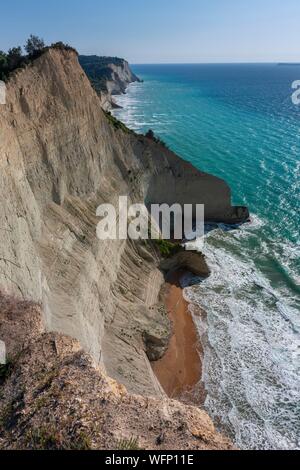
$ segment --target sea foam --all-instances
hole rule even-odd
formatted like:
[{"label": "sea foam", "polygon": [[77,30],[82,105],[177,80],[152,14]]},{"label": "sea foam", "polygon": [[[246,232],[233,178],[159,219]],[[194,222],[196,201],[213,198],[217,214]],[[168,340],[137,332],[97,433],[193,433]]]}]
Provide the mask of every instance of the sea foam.
[{"label": "sea foam", "polygon": [[[194,320],[199,332],[204,349],[203,368],[203,381],[208,394],[205,405],[207,410],[221,429],[231,436],[241,449],[293,449],[299,447],[300,424],[300,412],[298,399],[300,389],[299,374],[300,326],[297,321],[297,309],[292,306],[287,298],[280,296],[280,292],[273,289],[269,282],[257,268],[250,257],[246,259],[231,247],[240,243],[236,231],[225,231],[218,228],[206,234],[206,241],[202,249],[211,270],[211,276],[199,283],[185,288],[184,293],[186,299],[207,312],[205,316],[194,315]],[[256,218],[253,224],[242,228],[243,237],[251,236],[263,226],[263,222]]]}]

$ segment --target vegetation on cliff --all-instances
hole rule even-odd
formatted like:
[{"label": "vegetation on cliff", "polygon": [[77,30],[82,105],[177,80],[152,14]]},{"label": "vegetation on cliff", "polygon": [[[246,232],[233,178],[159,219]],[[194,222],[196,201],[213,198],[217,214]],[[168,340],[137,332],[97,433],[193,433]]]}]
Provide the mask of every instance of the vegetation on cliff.
[{"label": "vegetation on cliff", "polygon": [[158,248],[162,257],[168,258],[182,251],[184,251],[184,248],[178,243],[174,243],[167,240],[161,239],[157,239],[159,240],[153,240],[154,245]]},{"label": "vegetation on cliff", "polygon": [[54,43],[49,46],[46,46],[43,39],[39,38],[38,36],[30,35],[24,47],[26,54],[24,54],[22,46],[18,46],[10,48],[7,53],[0,50],[0,80],[7,81],[11,73],[18,69],[26,66],[30,64],[39,57],[46,52],[51,48],[63,50],[71,50],[77,53],[75,49],[68,45],[62,42],[58,42]]},{"label": "vegetation on cliff", "polygon": [[117,130],[119,130],[119,129],[126,133],[131,134],[135,134],[133,133],[135,132],[130,129],[123,123],[112,115],[111,112],[107,111],[104,111],[104,113],[106,117],[112,126]]},{"label": "vegetation on cliff", "polygon": [[149,130],[145,135],[145,137],[167,148],[168,148],[167,144],[160,138],[154,134],[153,130],[149,129]]}]

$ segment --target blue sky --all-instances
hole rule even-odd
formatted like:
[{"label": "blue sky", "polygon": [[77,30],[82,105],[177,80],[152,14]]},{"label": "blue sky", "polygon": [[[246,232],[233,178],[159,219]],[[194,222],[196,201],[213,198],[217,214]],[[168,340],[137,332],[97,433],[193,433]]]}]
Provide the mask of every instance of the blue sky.
[{"label": "blue sky", "polygon": [[76,47],[80,53],[88,54],[115,55],[127,58],[131,63],[231,62],[255,62],[300,61],[300,0],[105,0],[11,0],[6,2],[2,0],[0,7],[1,22],[0,33],[0,49],[6,50],[13,45],[23,45],[27,36],[31,33],[41,35],[47,43],[62,40]]}]

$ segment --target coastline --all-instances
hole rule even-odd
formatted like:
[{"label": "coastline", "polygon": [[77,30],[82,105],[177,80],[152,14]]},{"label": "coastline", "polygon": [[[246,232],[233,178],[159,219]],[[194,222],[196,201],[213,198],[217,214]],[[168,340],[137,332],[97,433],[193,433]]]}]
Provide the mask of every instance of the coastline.
[{"label": "coastline", "polygon": [[[276,402],[278,398],[276,391],[269,387],[268,378],[270,373],[274,378],[272,382],[280,384],[283,395],[288,402],[291,390],[294,385],[293,376],[295,370],[292,363],[290,372],[284,365],[284,353],[280,354],[276,365],[272,360],[272,351],[267,340],[268,335],[277,337],[276,325],[280,324],[280,330],[286,334],[290,334],[288,325],[285,321],[287,316],[293,323],[293,312],[288,302],[283,301],[284,314],[282,314],[281,303],[272,306],[265,300],[270,292],[267,286],[274,268],[276,279],[288,280],[281,278],[283,271],[279,265],[283,259],[281,249],[290,253],[291,245],[283,242],[276,251],[278,262],[278,266],[256,266],[253,259],[253,250],[268,246],[268,235],[267,220],[256,215],[255,224],[245,230],[240,238],[235,230],[231,236],[224,231],[211,238],[212,244],[208,244],[205,254],[213,270],[212,279],[194,294],[201,296],[192,311],[196,327],[198,323],[197,314],[205,316],[208,311],[211,320],[209,328],[211,337],[216,338],[214,348],[208,343],[206,333],[200,338],[207,349],[207,361],[210,360],[210,352],[217,354],[207,371],[207,386],[212,400],[207,400],[207,412],[220,424],[227,423],[227,413],[221,408],[225,402],[228,409],[234,404],[237,410],[234,424],[230,423],[231,432],[238,439],[237,444],[241,449],[257,445],[257,438],[251,431],[253,422],[262,434],[268,446],[278,448],[276,433],[272,435],[268,434],[263,424],[258,418],[256,412],[257,404],[247,397],[243,397],[245,406],[249,413],[245,413],[239,407],[241,399],[240,389],[243,387],[251,392],[252,397],[256,397],[263,408],[266,404]],[[151,129],[159,134],[160,127],[155,128],[155,122],[147,120],[149,116],[157,117],[157,109],[162,115],[165,135],[171,135],[168,131],[172,127],[169,122],[168,108],[164,108],[164,102],[154,101],[155,105],[148,106],[144,104],[146,98],[152,97],[151,88],[146,86],[146,91],[137,95],[128,90],[128,98],[123,101],[125,112],[116,112],[117,118],[137,132],[146,133],[145,123],[151,122]],[[164,386],[169,396],[183,401],[182,396],[176,395],[176,390],[172,389],[173,375],[178,373],[175,360],[164,358],[153,367],[160,382],[167,382]],[[283,415],[291,436],[295,435],[289,411],[284,411]],[[276,370],[279,366],[289,378],[289,385],[277,377]],[[250,359],[247,350],[241,343],[246,329],[251,350]],[[251,369],[265,371],[265,378],[263,373],[248,380]],[[171,145],[179,154],[186,155],[175,140]],[[263,285],[257,283],[249,271],[264,279]],[[189,398],[194,405],[197,393],[194,386]],[[257,330],[267,339],[259,344],[257,340]],[[230,354],[230,342],[233,341],[238,354]],[[258,311],[264,320],[258,327],[256,320]],[[240,368],[239,353],[248,367]],[[277,433],[281,433],[282,425],[274,423]],[[165,295],[167,304],[170,293],[168,284]],[[290,442],[282,442],[287,448],[293,444],[292,437]],[[250,191],[249,178],[244,183]],[[190,160],[192,164],[198,161],[196,156]],[[181,128],[177,139],[185,132]],[[168,384],[168,366],[171,371]],[[228,171],[227,166],[224,171],[227,179]],[[133,110],[127,114],[126,107]],[[133,102],[138,97],[139,105]],[[256,208],[256,199],[251,204]],[[226,360],[226,369],[221,363]],[[199,302],[205,310],[199,309]],[[171,348],[175,341],[172,336]],[[178,351],[174,348],[175,358]],[[239,165],[239,156],[235,162]],[[272,423],[272,415],[268,414],[269,417]],[[176,305],[172,307],[175,314]],[[168,312],[171,320],[173,315]],[[244,256],[248,262],[243,262]],[[141,110],[145,105],[146,111]],[[242,189],[236,193],[243,193]],[[209,171],[214,171],[212,166]]]},{"label": "coastline", "polygon": [[[220,168],[246,186],[242,201],[248,201],[247,184],[252,185],[257,201],[263,200],[266,212],[258,212],[256,226],[247,223],[243,229],[226,221],[232,210],[239,218],[249,210],[243,206],[232,206],[232,190],[224,180],[201,171],[191,155],[191,164],[178,156],[152,131],[138,135],[101,112],[101,104],[79,68],[73,48],[58,45],[36,59],[38,63],[15,73],[8,83],[7,108],[1,108],[0,123],[6,137],[1,144],[2,153],[9,156],[3,163],[3,196],[1,242],[1,278],[4,290],[2,323],[5,364],[0,378],[5,387],[1,404],[2,424],[5,446],[20,445],[27,446],[43,445],[35,431],[46,423],[49,432],[69,433],[71,449],[82,430],[94,439],[91,445],[102,447],[102,428],[93,428],[93,422],[105,421],[111,441],[104,435],[104,446],[115,448],[120,440],[137,436],[137,446],[175,446],[177,434],[185,447],[210,445],[214,430],[212,425],[232,438],[239,448],[268,450],[297,447],[297,361],[295,357],[297,334],[296,272],[297,262],[294,241],[288,242],[288,229],[277,234],[277,213],[259,185],[259,175],[267,171],[269,156],[263,140],[257,186],[253,185],[255,175],[248,164],[230,167],[231,159],[217,149],[217,135],[211,151],[220,157]],[[215,223],[207,232],[201,251],[174,247],[162,238],[156,243],[135,241],[128,230],[129,243],[118,236],[94,242],[100,202],[114,206],[124,195],[135,203],[141,197],[145,208],[152,203],[169,205],[205,201],[205,216],[212,210]],[[197,150],[194,115],[177,114],[175,100],[168,101],[165,110],[155,107],[176,127],[174,116],[180,116],[179,138],[191,149]],[[230,128],[219,135],[228,151],[238,135]],[[154,111],[149,119],[130,121],[134,126],[163,125]],[[64,387],[66,375],[74,381],[74,391],[68,386],[60,399],[61,409],[56,408],[56,390]],[[136,428],[136,418],[143,408],[150,421],[139,420],[141,429]],[[294,188],[293,184],[290,196],[292,226]],[[71,408],[73,420],[64,423],[60,416],[68,416]],[[277,127],[270,126],[270,148]],[[284,213],[278,228],[289,226]],[[173,425],[175,438],[164,431]],[[195,277],[182,282],[190,270]],[[19,315],[20,333],[17,337],[16,319]],[[237,102],[234,93],[230,103],[234,108]],[[34,372],[34,363],[44,373]],[[152,366],[149,359],[160,358]],[[25,107],[22,97],[27,90]],[[35,91],[30,85],[34,76]],[[183,132],[185,123],[190,132]],[[45,107],[45,113],[35,112]]]},{"label": "coastline", "polygon": [[180,284],[180,280],[186,272],[181,270],[170,273],[166,280],[165,293],[165,303],[172,326],[173,331],[167,352],[160,360],[152,363],[152,368],[162,387],[169,397],[175,399],[179,399],[184,402],[200,406],[203,406],[205,399],[205,389],[201,382],[202,372],[202,362],[201,358],[203,351],[197,329],[189,309],[189,304],[185,299],[183,295],[183,290]]},{"label": "coastline", "polygon": [[[0,147],[11,159],[3,164],[3,180],[7,182],[3,197],[2,225],[10,230],[0,231],[2,252],[1,277],[7,296],[9,324],[5,317],[0,333],[9,356],[13,353],[14,367],[5,368],[5,382],[0,412],[4,415],[1,445],[10,448],[118,449],[121,442],[134,439],[134,448],[172,450],[191,449],[229,449],[233,447],[229,440],[218,433],[207,413],[164,396],[150,366],[151,346],[157,347],[153,357],[158,357],[167,346],[171,332],[165,308],[161,308],[160,289],[164,281],[163,273],[171,270],[162,268],[164,248],[133,240],[126,242],[116,237],[95,242],[95,229],[99,222],[96,209],[101,202],[115,206],[117,198],[143,195],[146,200],[155,196],[162,201],[170,199],[183,205],[198,192],[205,200],[215,200],[213,208],[217,215],[222,194],[230,207],[229,188],[224,181],[205,173],[205,188],[202,184],[204,174],[155,141],[133,134],[128,137],[104,115],[94,90],[80,68],[75,52],[53,48],[39,58],[37,64],[20,71],[9,84],[8,106],[1,111],[0,126],[7,135]],[[176,327],[176,353],[186,361],[178,373],[183,393],[189,378],[186,372],[197,365],[196,382],[201,375],[201,362],[194,347],[197,342],[191,316],[188,327],[185,320]],[[180,252],[168,259],[175,266],[192,267],[191,254]],[[172,314],[183,293],[175,279],[172,285],[179,296],[170,309]],[[25,111],[19,91],[22,87],[27,90]],[[28,148],[31,149],[33,167],[28,171]],[[51,98],[53,102],[41,116],[39,111]],[[57,406],[56,388],[65,390]],[[24,220],[21,233],[17,220],[24,212]],[[188,338],[181,352],[177,339]],[[201,271],[204,261],[201,255],[196,266]],[[17,320],[20,319],[20,335],[15,336]],[[36,79],[35,90],[31,86],[33,74]],[[18,139],[21,129],[27,138]],[[83,117],[87,128],[82,132]],[[193,355],[185,353],[191,346]],[[56,133],[58,125],[63,131]]]}]

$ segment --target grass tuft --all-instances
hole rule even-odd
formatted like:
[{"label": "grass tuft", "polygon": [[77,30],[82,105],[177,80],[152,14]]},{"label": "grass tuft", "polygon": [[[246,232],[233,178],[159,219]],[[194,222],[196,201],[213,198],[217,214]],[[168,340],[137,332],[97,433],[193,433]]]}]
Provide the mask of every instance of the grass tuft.
[{"label": "grass tuft", "polygon": [[133,438],[133,437],[129,439],[122,439],[117,442],[117,450],[127,451],[128,450],[141,450],[138,443],[138,438]]}]

